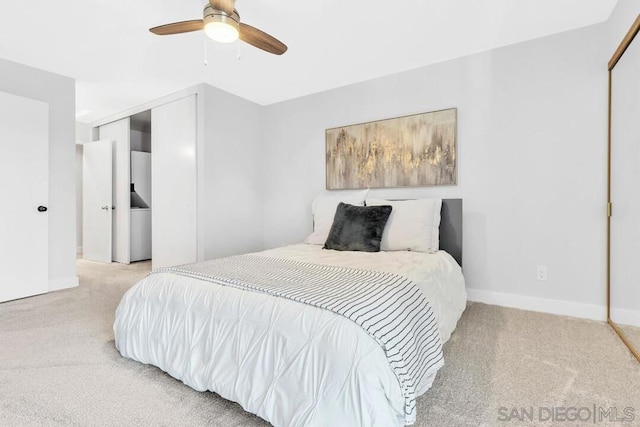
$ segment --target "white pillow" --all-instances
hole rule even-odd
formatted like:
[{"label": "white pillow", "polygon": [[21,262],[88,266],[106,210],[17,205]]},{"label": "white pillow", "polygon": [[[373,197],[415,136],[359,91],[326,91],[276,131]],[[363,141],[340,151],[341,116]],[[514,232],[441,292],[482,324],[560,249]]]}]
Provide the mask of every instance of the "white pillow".
[{"label": "white pillow", "polygon": [[314,226],[314,231],[310,236],[305,239],[305,243],[309,244],[324,245],[327,239],[334,220],[337,207],[340,202],[358,206],[363,206],[369,190],[362,190],[362,191],[334,194],[322,194],[317,196],[314,200],[312,205]]},{"label": "white pillow", "polygon": [[380,199],[366,199],[366,206],[389,205],[393,208],[383,233],[381,244],[381,251],[398,251],[407,250],[432,253],[439,251],[439,231],[442,201],[441,199],[422,199],[402,201],[392,201]]}]

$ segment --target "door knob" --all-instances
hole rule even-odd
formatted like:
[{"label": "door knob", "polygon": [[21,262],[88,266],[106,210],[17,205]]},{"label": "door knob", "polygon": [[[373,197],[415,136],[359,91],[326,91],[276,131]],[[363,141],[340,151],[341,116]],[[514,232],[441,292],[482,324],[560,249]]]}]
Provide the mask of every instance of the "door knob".
[{"label": "door knob", "polygon": [[100,209],[105,210],[109,210],[109,206],[102,206],[102,208]]},{"label": "door knob", "polygon": [[38,212],[44,213],[42,212],[47,212],[48,210],[48,208],[44,206],[40,206],[37,208]]}]

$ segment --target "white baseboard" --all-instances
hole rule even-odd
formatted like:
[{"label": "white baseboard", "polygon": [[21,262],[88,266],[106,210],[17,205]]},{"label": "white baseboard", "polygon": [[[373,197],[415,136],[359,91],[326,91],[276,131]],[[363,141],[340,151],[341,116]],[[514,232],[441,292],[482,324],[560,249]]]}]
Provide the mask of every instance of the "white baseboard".
[{"label": "white baseboard", "polygon": [[606,321],[606,307],[593,304],[580,303],[562,300],[558,300],[504,293],[474,289],[467,289],[468,300],[471,301],[526,310],[574,317],[602,321]]},{"label": "white baseboard", "polygon": [[628,325],[633,326],[640,327],[640,311],[636,310],[615,308],[612,307],[611,312],[611,317],[613,321],[617,324],[622,325]]},{"label": "white baseboard", "polygon": [[79,281],[77,277],[71,277],[73,278],[57,279],[49,280],[49,292],[57,291],[60,290],[67,289],[79,286]]}]

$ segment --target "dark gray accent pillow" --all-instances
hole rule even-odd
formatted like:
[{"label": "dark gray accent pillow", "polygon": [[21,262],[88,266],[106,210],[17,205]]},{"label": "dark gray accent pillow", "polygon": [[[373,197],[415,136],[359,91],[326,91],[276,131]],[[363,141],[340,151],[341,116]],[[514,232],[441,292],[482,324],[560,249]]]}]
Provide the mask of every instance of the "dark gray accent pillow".
[{"label": "dark gray accent pillow", "polygon": [[356,206],[340,202],[337,208],[334,221],[323,249],[330,249],[342,251],[350,251],[379,252],[383,232],[386,224],[392,211],[392,206]]}]

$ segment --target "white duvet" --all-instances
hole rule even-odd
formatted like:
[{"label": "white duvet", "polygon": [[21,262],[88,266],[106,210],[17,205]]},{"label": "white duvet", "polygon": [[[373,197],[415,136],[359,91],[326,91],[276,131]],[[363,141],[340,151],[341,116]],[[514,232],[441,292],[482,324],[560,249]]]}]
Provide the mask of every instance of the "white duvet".
[{"label": "white duvet", "polygon": [[[173,274],[163,273],[148,276],[125,294],[117,310],[114,326],[117,347],[123,356],[158,367],[196,390],[215,392],[279,427],[310,426],[400,426],[404,424],[404,399],[401,389],[381,347],[369,335],[353,322],[332,312],[286,299],[238,289]],[[323,250],[320,246],[301,244],[265,251],[262,255],[314,263],[384,271],[402,275],[414,281],[426,295],[437,317],[442,341],[448,340],[466,304],[464,281],[460,268],[450,255],[442,251],[435,254],[412,252],[384,252],[372,253]],[[418,386],[418,395],[423,394],[433,383],[434,375]]]}]

